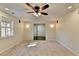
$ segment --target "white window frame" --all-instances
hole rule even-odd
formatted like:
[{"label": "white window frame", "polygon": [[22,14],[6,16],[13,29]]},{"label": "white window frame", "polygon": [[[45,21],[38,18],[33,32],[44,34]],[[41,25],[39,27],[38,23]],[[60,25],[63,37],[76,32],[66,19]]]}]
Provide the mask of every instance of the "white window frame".
[{"label": "white window frame", "polygon": [[[13,21],[11,21],[7,18],[7,21],[5,17],[4,20],[2,19],[2,21],[1,21],[0,25],[1,25],[1,37],[10,37],[13,36],[14,33],[13,33]],[[2,36],[2,28],[6,29],[4,30],[5,32],[4,36]],[[10,29],[10,33],[8,34],[7,30]],[[1,23],[4,22],[5,23],[3,27]],[[10,26],[8,27],[7,24],[10,24]],[[8,35],[7,35],[8,34]]]}]

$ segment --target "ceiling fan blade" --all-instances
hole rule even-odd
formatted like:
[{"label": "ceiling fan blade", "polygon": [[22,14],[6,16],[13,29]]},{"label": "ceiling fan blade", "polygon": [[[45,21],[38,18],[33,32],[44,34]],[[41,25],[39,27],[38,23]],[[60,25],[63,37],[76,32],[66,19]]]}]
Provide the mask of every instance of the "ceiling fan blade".
[{"label": "ceiling fan blade", "polygon": [[42,12],[40,13],[43,15],[48,15],[48,13]]},{"label": "ceiling fan blade", "polygon": [[42,10],[44,10],[48,8],[50,6],[48,4],[44,5],[41,9]]},{"label": "ceiling fan blade", "polygon": [[35,13],[33,12],[26,12],[29,13]]},{"label": "ceiling fan blade", "polygon": [[31,4],[27,3],[25,3],[25,4],[34,10],[34,8]]}]

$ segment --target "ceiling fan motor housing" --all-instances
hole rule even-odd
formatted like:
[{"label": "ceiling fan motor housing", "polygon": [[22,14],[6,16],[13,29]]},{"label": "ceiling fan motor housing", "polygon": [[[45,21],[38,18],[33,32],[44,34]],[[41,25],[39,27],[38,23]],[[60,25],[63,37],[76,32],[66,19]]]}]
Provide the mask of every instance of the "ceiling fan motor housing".
[{"label": "ceiling fan motor housing", "polygon": [[40,8],[39,6],[35,6],[34,9],[35,7],[35,12],[38,13]]},{"label": "ceiling fan motor housing", "polygon": [[40,9],[40,7],[39,6],[35,6],[35,9]]}]

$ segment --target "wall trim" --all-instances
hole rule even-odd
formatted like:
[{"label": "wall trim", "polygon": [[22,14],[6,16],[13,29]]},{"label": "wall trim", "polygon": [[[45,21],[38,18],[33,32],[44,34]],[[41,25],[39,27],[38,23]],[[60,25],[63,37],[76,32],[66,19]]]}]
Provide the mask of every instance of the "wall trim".
[{"label": "wall trim", "polygon": [[77,53],[73,50],[63,43],[59,41],[55,40],[64,47],[68,49],[70,51],[77,56],[79,56],[79,54]]}]

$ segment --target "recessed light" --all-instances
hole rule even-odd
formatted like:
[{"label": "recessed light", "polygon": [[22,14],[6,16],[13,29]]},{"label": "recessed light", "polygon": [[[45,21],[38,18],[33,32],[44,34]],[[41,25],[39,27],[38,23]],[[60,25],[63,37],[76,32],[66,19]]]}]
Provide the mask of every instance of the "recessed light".
[{"label": "recessed light", "polygon": [[5,10],[11,10],[9,8],[5,8]]},{"label": "recessed light", "polygon": [[73,6],[69,6],[68,9],[71,9],[72,7]]}]

